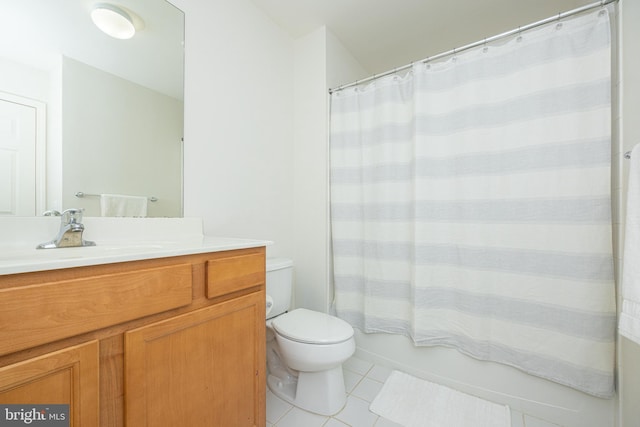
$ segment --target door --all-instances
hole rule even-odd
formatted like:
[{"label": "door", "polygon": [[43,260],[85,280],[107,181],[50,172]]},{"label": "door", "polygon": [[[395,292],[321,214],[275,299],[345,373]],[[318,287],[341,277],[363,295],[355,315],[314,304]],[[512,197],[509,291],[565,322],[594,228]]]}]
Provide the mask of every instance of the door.
[{"label": "door", "polygon": [[97,341],[91,341],[86,343],[67,348],[0,368],[0,404],[39,405],[65,404],[69,405],[70,427],[98,427],[99,421],[99,347]]},{"label": "door", "polygon": [[125,417],[127,426],[144,427],[248,427],[265,426],[265,347],[264,292],[256,292],[137,329],[125,333]]},{"label": "door", "polygon": [[42,173],[41,159],[38,159],[40,148],[38,138],[44,138],[43,132],[37,128],[43,125],[37,121],[43,114],[39,109],[45,108],[39,103],[0,92],[0,216],[32,216],[38,213],[40,195],[39,180]]}]

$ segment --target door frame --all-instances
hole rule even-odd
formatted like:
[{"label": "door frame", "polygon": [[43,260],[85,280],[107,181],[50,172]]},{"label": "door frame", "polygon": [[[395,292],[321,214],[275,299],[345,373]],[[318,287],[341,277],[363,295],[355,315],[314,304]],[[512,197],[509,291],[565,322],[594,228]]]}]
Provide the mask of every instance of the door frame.
[{"label": "door frame", "polygon": [[13,94],[8,92],[0,91],[0,100],[24,105],[35,109],[36,114],[35,135],[35,204],[36,216],[45,211],[46,207],[46,143],[47,139],[46,112],[46,103],[41,101]]}]

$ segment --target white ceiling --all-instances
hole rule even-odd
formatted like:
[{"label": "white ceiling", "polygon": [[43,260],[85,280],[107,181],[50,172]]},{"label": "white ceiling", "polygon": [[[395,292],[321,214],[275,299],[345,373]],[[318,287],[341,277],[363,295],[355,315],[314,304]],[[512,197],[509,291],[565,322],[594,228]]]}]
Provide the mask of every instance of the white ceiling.
[{"label": "white ceiling", "polygon": [[251,0],[293,37],[298,38],[325,24],[370,74],[379,73],[517,28],[593,2],[596,0]]}]

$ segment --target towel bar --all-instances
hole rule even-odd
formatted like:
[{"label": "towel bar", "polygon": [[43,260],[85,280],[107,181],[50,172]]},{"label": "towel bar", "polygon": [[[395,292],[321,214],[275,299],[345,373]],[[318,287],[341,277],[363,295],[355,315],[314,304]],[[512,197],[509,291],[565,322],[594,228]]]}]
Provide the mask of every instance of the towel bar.
[{"label": "towel bar", "polygon": [[[85,193],[80,191],[75,193],[75,196],[79,198],[88,197],[100,197],[100,194]],[[147,199],[151,202],[155,202],[159,199],[154,196],[151,196]]]}]

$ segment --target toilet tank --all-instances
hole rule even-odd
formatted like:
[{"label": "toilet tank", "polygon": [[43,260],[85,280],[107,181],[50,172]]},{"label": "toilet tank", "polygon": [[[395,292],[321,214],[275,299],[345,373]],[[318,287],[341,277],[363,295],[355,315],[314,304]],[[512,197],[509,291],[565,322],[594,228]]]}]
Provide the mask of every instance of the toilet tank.
[{"label": "toilet tank", "polygon": [[267,313],[266,318],[269,319],[285,312],[290,309],[292,290],[292,284],[293,264],[292,260],[284,258],[268,258],[266,261],[266,275]]}]

